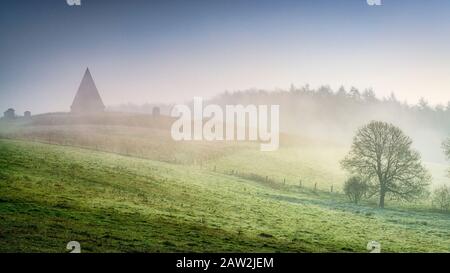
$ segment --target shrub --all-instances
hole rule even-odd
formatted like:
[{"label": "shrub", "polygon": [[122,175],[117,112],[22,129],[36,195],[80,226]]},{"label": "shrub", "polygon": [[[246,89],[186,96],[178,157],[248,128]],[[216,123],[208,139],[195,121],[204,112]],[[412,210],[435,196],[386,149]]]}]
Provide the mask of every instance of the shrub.
[{"label": "shrub", "polygon": [[441,210],[446,212],[450,210],[450,187],[444,185],[436,189],[433,193],[432,198],[432,202],[433,206]]},{"label": "shrub", "polygon": [[359,177],[355,176],[353,176],[346,181],[344,185],[344,191],[347,196],[351,202],[353,202],[356,204],[365,196],[368,189],[368,184]]}]

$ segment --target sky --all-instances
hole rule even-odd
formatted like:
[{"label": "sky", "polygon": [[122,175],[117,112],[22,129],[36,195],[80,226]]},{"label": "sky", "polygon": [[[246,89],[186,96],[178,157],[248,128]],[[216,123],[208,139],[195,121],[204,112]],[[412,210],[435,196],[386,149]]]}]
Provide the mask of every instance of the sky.
[{"label": "sky", "polygon": [[106,105],[115,105],[123,103],[180,103],[198,96],[208,98],[225,91],[244,90],[254,88],[271,90],[309,84],[313,87],[328,85],[336,89],[341,85],[363,89],[372,87],[380,98],[394,92],[399,100],[415,103],[423,96],[432,104],[446,104],[450,99],[450,0],[382,0],[382,6],[370,6],[363,0],[166,0],[162,1],[140,0],[82,0],[82,6],[68,6],[65,0],[2,0],[0,7],[0,111],[12,107],[21,112],[29,110],[35,113],[68,111],[86,68],[89,67]]}]

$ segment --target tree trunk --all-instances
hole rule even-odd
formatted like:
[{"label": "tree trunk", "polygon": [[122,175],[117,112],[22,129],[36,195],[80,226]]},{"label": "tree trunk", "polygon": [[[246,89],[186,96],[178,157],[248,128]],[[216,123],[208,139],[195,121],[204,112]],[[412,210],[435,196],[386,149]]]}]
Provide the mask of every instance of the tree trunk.
[{"label": "tree trunk", "polygon": [[382,208],[383,210],[385,203],[385,194],[387,194],[383,191],[380,191],[379,207],[380,208]]}]

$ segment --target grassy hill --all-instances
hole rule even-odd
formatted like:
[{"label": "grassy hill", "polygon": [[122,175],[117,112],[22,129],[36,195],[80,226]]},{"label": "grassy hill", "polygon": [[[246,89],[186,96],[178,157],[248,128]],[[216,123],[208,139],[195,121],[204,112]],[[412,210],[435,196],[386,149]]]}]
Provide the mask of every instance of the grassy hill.
[{"label": "grassy hill", "polygon": [[0,123],[0,137],[77,147],[166,162],[180,165],[201,166],[211,168],[223,173],[237,172],[241,174],[267,176],[271,180],[280,184],[299,185],[300,180],[303,186],[312,188],[317,183],[317,189],[329,190],[332,185],[338,191],[345,178],[345,174],[340,168],[338,164],[347,151],[348,147],[343,147],[337,144],[285,135],[281,135],[281,149],[275,152],[268,153],[259,151],[259,144],[250,142],[209,142],[203,141],[177,142],[172,140],[169,129],[171,125],[170,118],[164,117],[156,118],[146,115],[111,113],[106,113],[95,117],[75,117],[65,114],[48,114],[35,117],[31,120],[9,123]]},{"label": "grassy hill", "polygon": [[[409,205],[390,202],[389,209],[379,211],[371,200],[359,206],[351,205],[340,192],[346,176],[338,164],[349,148],[325,141],[282,135],[280,150],[268,153],[260,152],[258,144],[249,142],[175,142],[170,137],[171,118],[132,114],[106,113],[95,117],[72,116],[65,114],[49,114],[12,122],[0,122],[0,153],[0,252],[64,252],[66,243],[73,240],[80,241],[84,252],[181,252],[185,251],[232,252],[362,252],[370,239],[380,241],[384,251],[401,252],[450,252],[450,215],[431,212],[428,205],[422,203]],[[445,165],[430,162],[427,166],[433,174],[435,185],[448,182]]]},{"label": "grassy hill", "polygon": [[[340,195],[276,183],[277,187],[257,180],[211,168],[222,162],[237,169],[239,153],[226,157],[216,158],[207,164],[184,164],[140,158],[78,148],[11,140],[0,140],[0,252],[64,252],[67,242],[74,240],[79,241],[84,252],[182,252],[189,251],[202,252],[365,252],[367,241],[374,240],[381,242],[383,251],[394,252],[450,252],[450,215],[402,208],[380,210],[372,207],[370,203],[357,206],[350,204]],[[249,151],[243,150],[249,158],[256,158]],[[254,165],[260,165],[259,160],[254,160]],[[292,157],[301,156],[292,151]]]},{"label": "grassy hill", "polygon": [[[110,113],[94,116],[75,116],[62,113],[35,116],[30,120],[20,120],[9,123],[0,121],[0,138],[20,139],[37,142],[84,148],[181,165],[196,166],[203,166],[224,173],[238,172],[242,176],[259,176],[280,184],[295,185],[301,184],[306,187],[329,191],[332,186],[334,191],[340,191],[347,175],[340,167],[339,162],[349,150],[349,146],[318,139],[313,139],[289,135],[281,135],[279,150],[274,152],[259,152],[259,143],[243,142],[206,142],[202,141],[178,142],[172,140],[169,129],[173,120],[169,117],[161,116],[157,118],[142,114]],[[447,165],[434,162],[424,162],[433,176],[433,186],[450,183]]]}]

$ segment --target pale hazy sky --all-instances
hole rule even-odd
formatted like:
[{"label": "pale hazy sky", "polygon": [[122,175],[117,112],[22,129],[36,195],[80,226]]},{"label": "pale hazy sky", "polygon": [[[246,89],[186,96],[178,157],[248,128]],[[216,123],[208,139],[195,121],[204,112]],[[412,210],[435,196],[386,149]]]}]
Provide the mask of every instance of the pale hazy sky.
[{"label": "pale hazy sky", "polygon": [[447,103],[450,99],[450,0],[384,0],[381,7],[368,6],[365,0],[241,0],[182,0],[178,1],[118,0],[82,0],[82,7],[69,7],[64,0],[3,0],[0,6],[0,111],[12,106],[19,111],[30,110],[34,113],[53,111],[68,111],[85,69],[88,65],[106,105],[123,103],[182,102],[196,96],[210,97],[226,90],[289,88],[291,84],[299,86],[309,83],[313,88],[324,83],[336,88],[342,84],[347,87],[355,86],[361,89],[372,87],[380,98],[394,92],[399,99],[414,103],[422,96],[432,103]]}]

